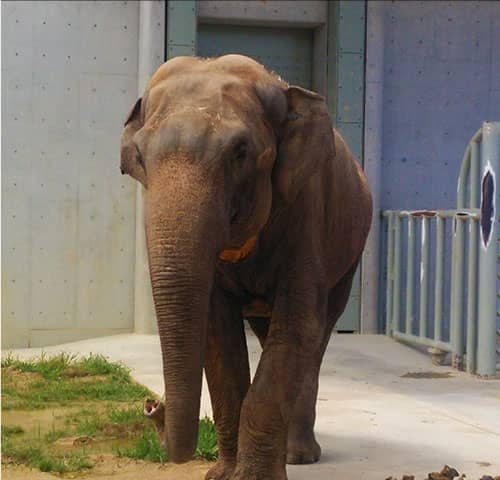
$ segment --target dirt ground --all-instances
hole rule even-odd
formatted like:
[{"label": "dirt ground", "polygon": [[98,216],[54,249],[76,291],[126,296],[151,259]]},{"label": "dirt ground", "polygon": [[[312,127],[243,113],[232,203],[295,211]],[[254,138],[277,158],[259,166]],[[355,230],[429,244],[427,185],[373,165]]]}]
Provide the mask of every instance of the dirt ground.
[{"label": "dirt ground", "polygon": [[[61,357],[53,359],[41,359],[37,362],[24,362],[13,359],[2,361],[2,416],[2,479],[26,480],[63,478],[92,479],[202,480],[213,463],[200,459],[181,465],[162,463],[157,454],[161,446],[150,422],[144,417],[142,396],[146,394],[152,399],[153,393],[135,383],[120,365],[107,362],[104,358],[94,357],[79,361]],[[198,443],[199,458],[213,458],[203,456],[210,443]],[[149,431],[153,433],[153,437],[145,434]]]},{"label": "dirt ground", "polygon": [[180,465],[172,464],[160,464],[117,457],[113,455],[96,455],[90,457],[95,466],[92,470],[82,472],[60,475],[45,473],[38,470],[16,465],[2,465],[2,480],[51,480],[65,478],[73,478],[89,480],[135,480],[139,479],[156,480],[203,480],[206,473],[213,463],[197,460]]}]

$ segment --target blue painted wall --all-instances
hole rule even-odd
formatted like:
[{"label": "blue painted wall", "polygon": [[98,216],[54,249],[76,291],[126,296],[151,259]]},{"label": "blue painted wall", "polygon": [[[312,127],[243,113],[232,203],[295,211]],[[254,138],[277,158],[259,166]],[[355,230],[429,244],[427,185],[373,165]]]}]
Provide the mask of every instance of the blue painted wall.
[{"label": "blue painted wall", "polygon": [[384,2],[384,47],[381,209],[444,208],[454,207],[456,200],[456,184],[463,153],[468,141],[484,120],[500,120],[500,2],[470,1],[417,1]]}]

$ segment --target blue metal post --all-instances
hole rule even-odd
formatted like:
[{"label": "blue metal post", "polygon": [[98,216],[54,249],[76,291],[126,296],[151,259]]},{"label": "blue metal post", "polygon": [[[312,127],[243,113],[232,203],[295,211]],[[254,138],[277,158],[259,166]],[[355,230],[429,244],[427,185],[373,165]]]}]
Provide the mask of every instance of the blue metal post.
[{"label": "blue metal post", "polygon": [[168,1],[167,2],[167,25],[166,48],[166,56],[168,60],[174,57],[186,55],[188,56],[196,54],[196,28],[197,24],[196,15],[196,0]]},{"label": "blue metal post", "polygon": [[388,232],[387,239],[387,267],[386,290],[386,334],[391,337],[392,334],[392,324],[393,300],[392,302],[394,280],[393,282],[394,272],[394,213],[389,213],[387,220],[388,224],[387,231]]},{"label": "blue metal post", "polygon": [[497,287],[497,267],[498,217],[499,196],[498,192],[497,179],[499,171],[500,137],[500,123],[484,122],[483,127],[481,186],[481,207],[479,261],[479,272],[478,331],[477,374],[486,377],[493,377],[496,373],[496,309]]},{"label": "blue metal post", "polygon": [[452,367],[462,371],[463,367],[463,358],[465,350],[464,343],[463,306],[464,248],[464,223],[460,216],[456,215],[453,222],[454,234],[453,232],[452,255],[452,284],[450,314],[450,342],[452,346]]}]

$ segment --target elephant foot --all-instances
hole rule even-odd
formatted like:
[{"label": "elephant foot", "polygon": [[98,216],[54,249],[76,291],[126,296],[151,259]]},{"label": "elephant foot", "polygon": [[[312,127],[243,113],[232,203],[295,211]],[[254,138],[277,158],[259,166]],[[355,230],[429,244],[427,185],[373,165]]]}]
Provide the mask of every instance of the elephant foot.
[{"label": "elephant foot", "polygon": [[231,462],[226,460],[219,459],[214,467],[211,468],[207,473],[204,480],[229,480],[235,469],[236,465],[235,461]]},{"label": "elephant foot", "polygon": [[287,480],[287,476],[285,468],[268,471],[266,470],[256,471],[256,469],[251,467],[245,467],[237,466],[236,470],[230,480]]},{"label": "elephant foot", "polygon": [[313,433],[312,433],[306,437],[303,436],[298,438],[294,438],[289,435],[287,445],[287,456],[286,460],[287,464],[309,464],[317,462],[321,455],[321,448],[315,438]]}]

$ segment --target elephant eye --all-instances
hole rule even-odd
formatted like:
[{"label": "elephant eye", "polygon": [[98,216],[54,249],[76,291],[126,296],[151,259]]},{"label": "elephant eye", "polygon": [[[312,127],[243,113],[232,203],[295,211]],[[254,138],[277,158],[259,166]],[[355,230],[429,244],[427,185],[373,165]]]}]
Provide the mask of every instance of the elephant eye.
[{"label": "elephant eye", "polygon": [[234,148],[233,153],[233,157],[236,161],[240,162],[245,160],[247,156],[247,150],[248,148],[246,140],[241,139],[237,142]]},{"label": "elephant eye", "polygon": [[144,161],[141,153],[137,145],[135,144],[134,144],[136,152],[136,159],[139,164],[140,164],[143,169],[145,169]]}]

